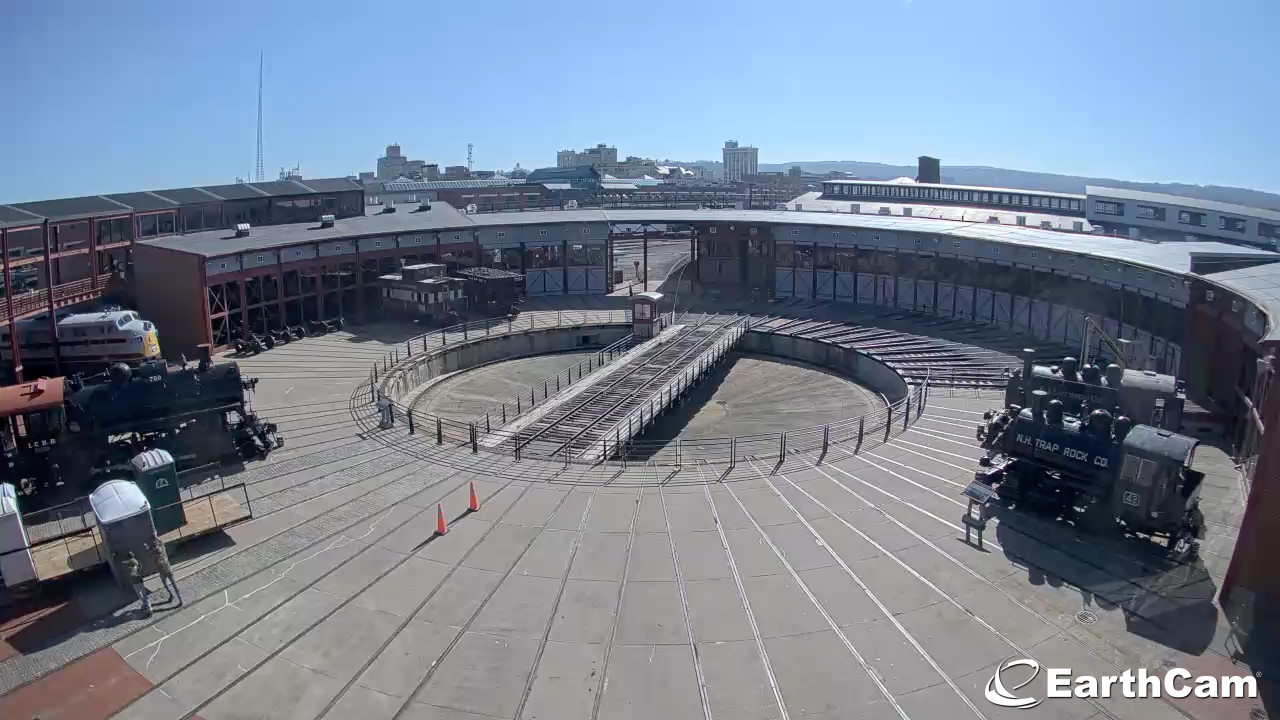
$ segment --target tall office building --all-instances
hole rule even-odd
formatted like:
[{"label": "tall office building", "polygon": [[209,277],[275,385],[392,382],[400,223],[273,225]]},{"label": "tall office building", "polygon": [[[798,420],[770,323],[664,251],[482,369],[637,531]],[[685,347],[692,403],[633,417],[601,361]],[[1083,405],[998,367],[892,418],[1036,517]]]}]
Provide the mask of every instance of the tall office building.
[{"label": "tall office building", "polygon": [[726,141],[723,150],[723,169],[725,182],[736,182],[747,176],[757,175],[758,170],[758,149],[754,147],[740,147],[737,141]]}]

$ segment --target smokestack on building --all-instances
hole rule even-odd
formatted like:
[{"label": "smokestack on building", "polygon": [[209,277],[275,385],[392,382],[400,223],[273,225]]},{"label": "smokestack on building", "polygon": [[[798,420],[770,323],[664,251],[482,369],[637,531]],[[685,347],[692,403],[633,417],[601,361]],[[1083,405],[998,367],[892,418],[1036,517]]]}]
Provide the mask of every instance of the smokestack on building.
[{"label": "smokestack on building", "polygon": [[941,184],[940,167],[940,160],[929,156],[918,156],[918,171],[916,179],[917,183],[926,183]]}]

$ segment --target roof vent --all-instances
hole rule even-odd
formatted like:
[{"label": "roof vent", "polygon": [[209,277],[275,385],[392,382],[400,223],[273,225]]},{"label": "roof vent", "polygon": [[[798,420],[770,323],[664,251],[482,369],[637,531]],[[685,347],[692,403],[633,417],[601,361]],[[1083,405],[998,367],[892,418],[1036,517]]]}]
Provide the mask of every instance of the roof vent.
[{"label": "roof vent", "polygon": [[396,212],[395,201],[388,198],[382,211],[384,213],[392,213]]},{"label": "roof vent", "polygon": [[237,238],[241,238],[249,236],[251,227],[249,223],[240,223],[235,226],[235,235]]},{"label": "roof vent", "polygon": [[320,220],[320,224],[321,228],[330,228],[334,227],[335,223],[335,216],[332,214],[326,214],[321,216]]},{"label": "roof vent", "polygon": [[418,207],[418,211],[429,211],[431,208],[430,200],[424,196],[421,200]]}]

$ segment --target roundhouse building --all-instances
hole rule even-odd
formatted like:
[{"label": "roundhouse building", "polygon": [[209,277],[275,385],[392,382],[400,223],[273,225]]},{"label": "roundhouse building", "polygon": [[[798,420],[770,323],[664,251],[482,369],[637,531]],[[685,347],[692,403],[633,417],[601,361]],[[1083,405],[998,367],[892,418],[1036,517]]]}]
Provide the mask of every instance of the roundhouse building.
[{"label": "roundhouse building", "polygon": [[324,223],[312,222],[251,228],[247,235],[211,230],[138,242],[134,252],[140,311],[159,324],[170,353],[206,342],[224,345],[233,323],[264,330],[274,323],[358,313],[377,295],[377,279],[409,261],[499,268],[523,273],[531,295],[602,294],[609,290],[612,228],[633,236],[636,226],[658,233],[669,225],[691,228],[689,272],[696,292],[869,304],[961,319],[1076,345],[1084,338],[1084,318],[1091,315],[1112,337],[1132,340],[1138,363],[1185,378],[1190,398],[1222,417],[1239,460],[1250,501],[1226,588],[1246,614],[1280,594],[1280,579],[1265,569],[1266,548],[1280,541],[1280,442],[1265,432],[1280,422],[1280,398],[1273,366],[1280,326],[1280,255],[1264,249],[1216,242],[1142,242],[1125,238],[974,221],[796,211],[645,209],[539,211],[463,214],[441,202],[424,209],[407,207]]},{"label": "roundhouse building", "polygon": [[[233,227],[239,223],[266,225],[317,219],[326,213],[345,218],[365,213],[361,186],[347,177],[194,187],[89,196],[0,205],[0,257],[3,261],[1,291],[5,303],[0,307],[0,326],[10,326],[23,319],[45,314],[54,330],[56,310],[101,300],[111,287],[113,278],[122,279],[137,241],[175,234]],[[21,379],[21,354],[13,333],[10,350],[17,377]]]}]

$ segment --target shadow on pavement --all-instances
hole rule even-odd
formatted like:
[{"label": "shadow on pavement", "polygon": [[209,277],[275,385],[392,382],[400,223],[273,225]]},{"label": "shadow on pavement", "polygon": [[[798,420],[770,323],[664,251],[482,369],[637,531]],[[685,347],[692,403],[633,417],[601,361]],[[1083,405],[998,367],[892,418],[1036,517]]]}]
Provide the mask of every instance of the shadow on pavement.
[{"label": "shadow on pavement", "polygon": [[1103,610],[1119,609],[1124,612],[1127,631],[1159,644],[1193,656],[1203,654],[1214,640],[1218,624],[1218,609],[1214,601],[1218,588],[1199,560],[1179,564],[1166,557],[1164,544],[1120,533],[1118,526],[1100,536],[1086,536],[1070,524],[1008,508],[996,508],[996,539],[1013,564],[1026,568],[1030,584],[1070,585],[1081,593],[1083,611],[1095,606]]}]

